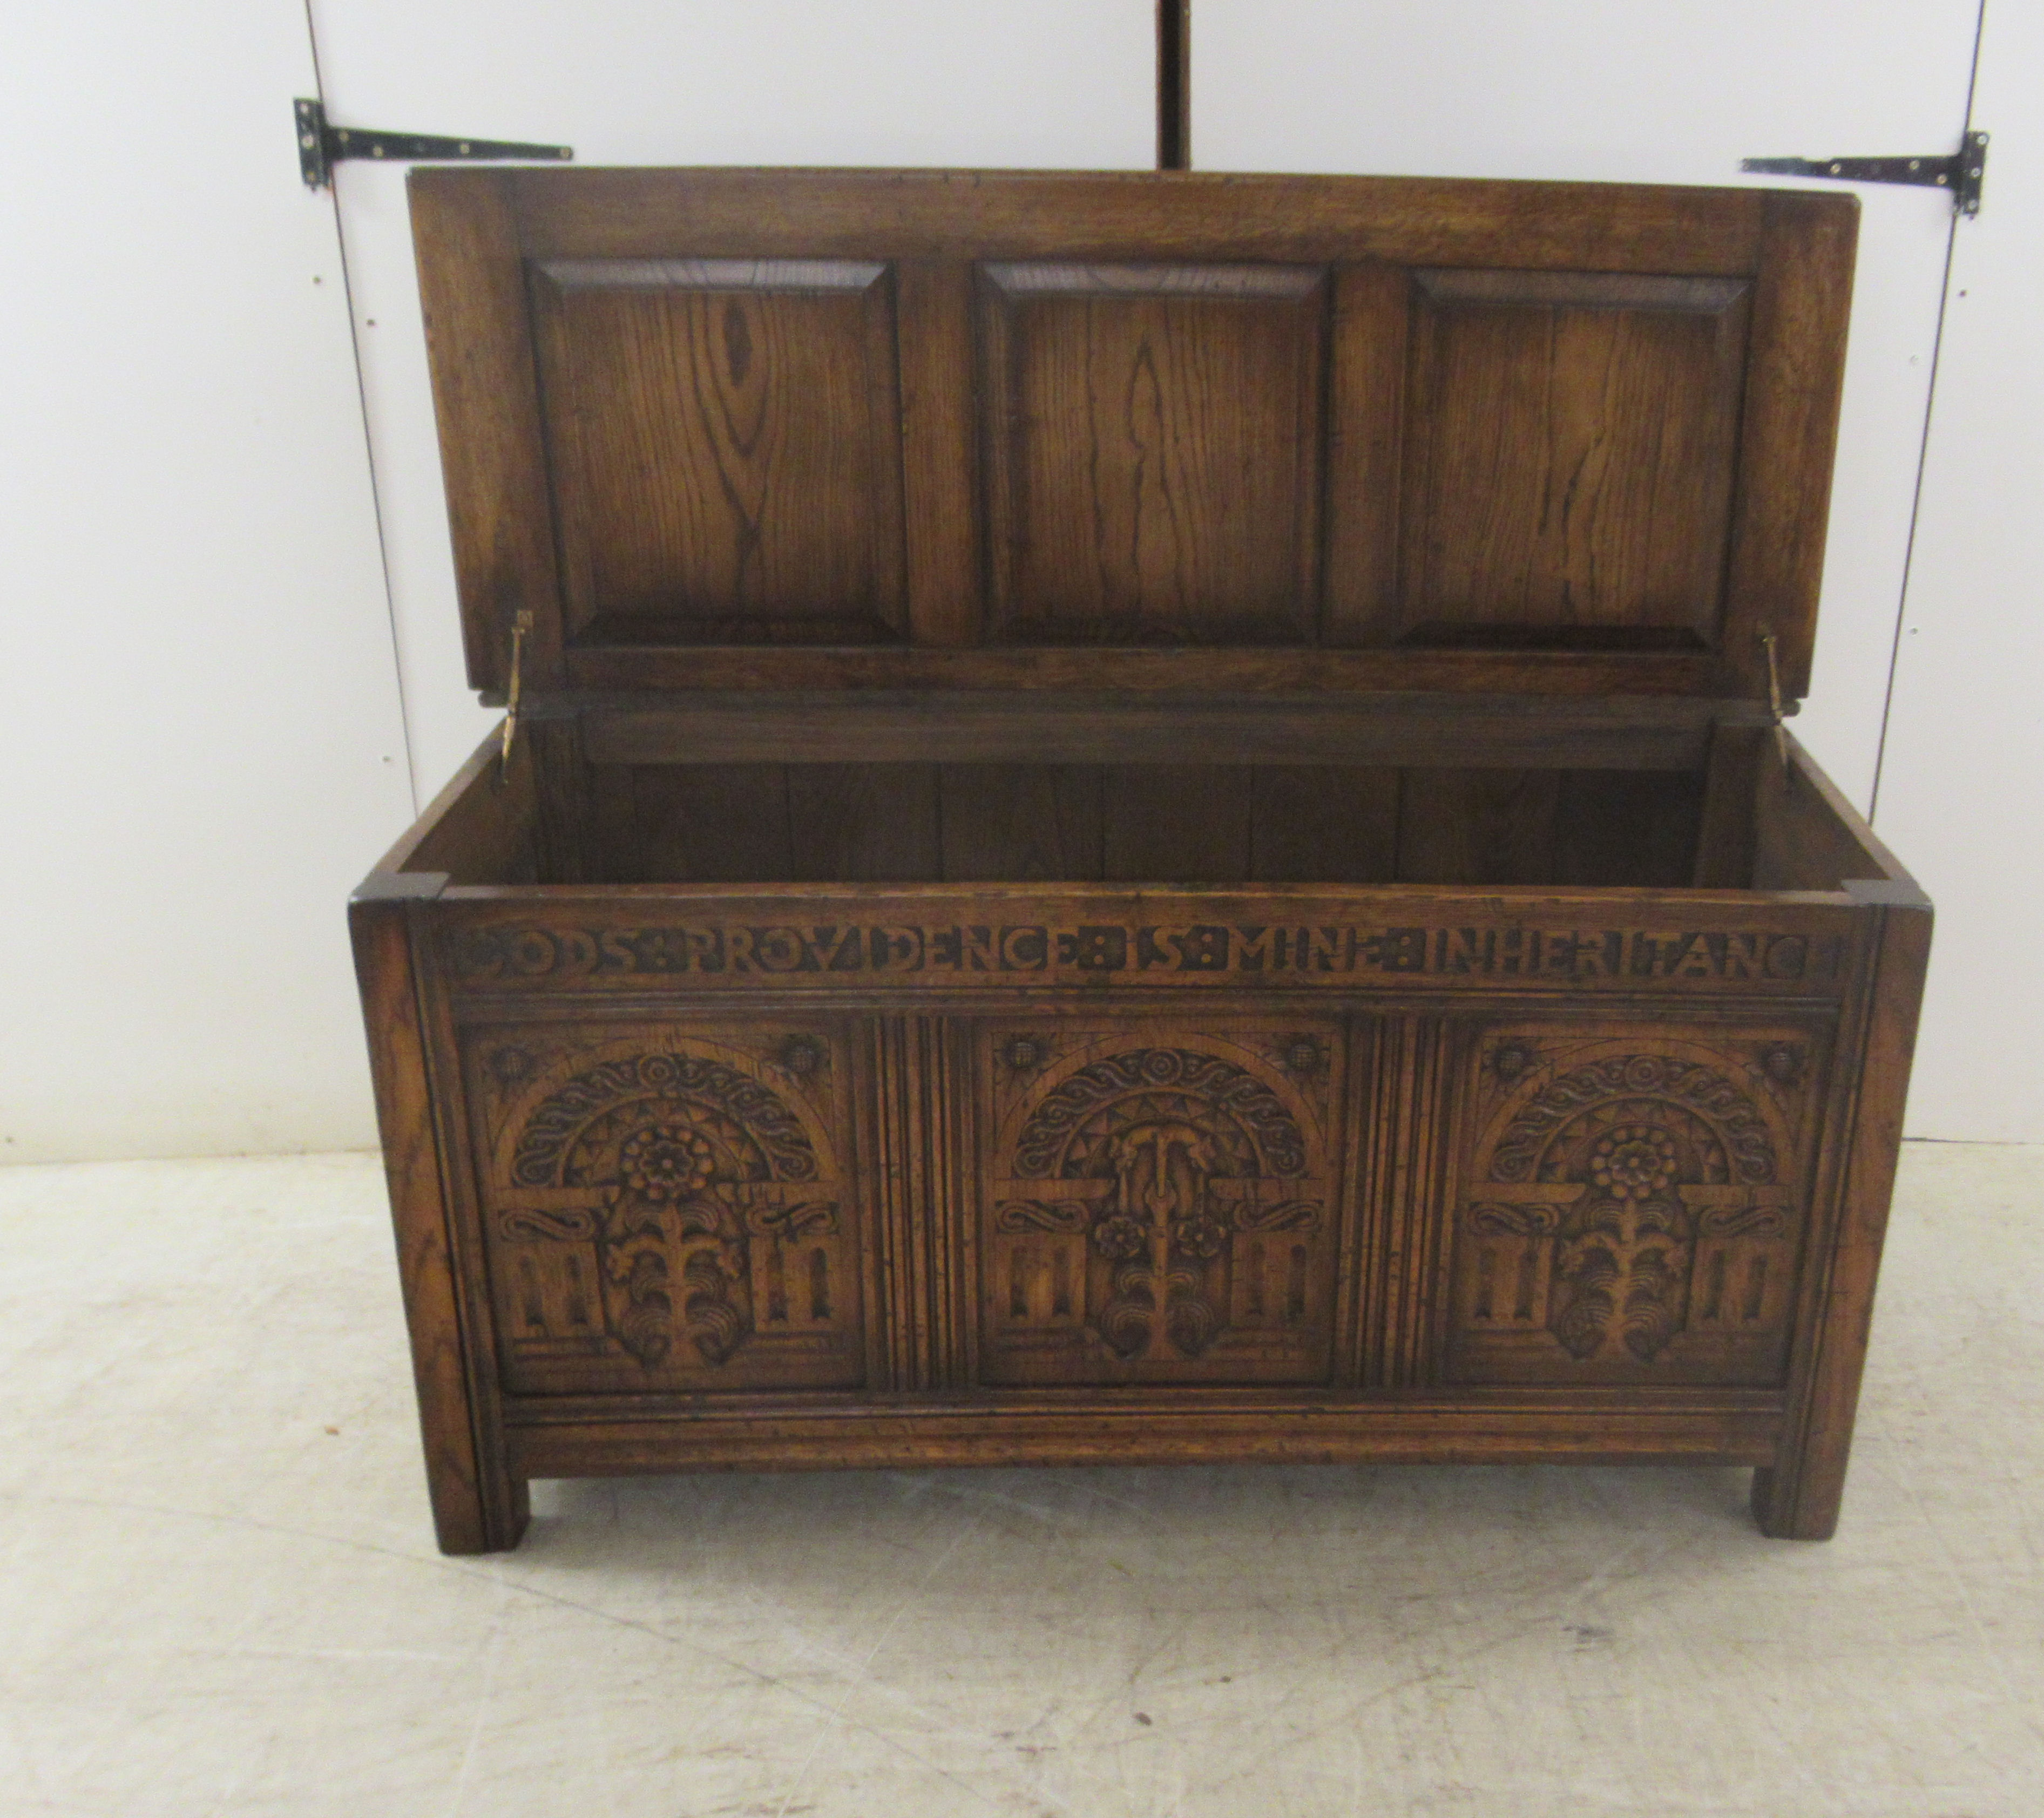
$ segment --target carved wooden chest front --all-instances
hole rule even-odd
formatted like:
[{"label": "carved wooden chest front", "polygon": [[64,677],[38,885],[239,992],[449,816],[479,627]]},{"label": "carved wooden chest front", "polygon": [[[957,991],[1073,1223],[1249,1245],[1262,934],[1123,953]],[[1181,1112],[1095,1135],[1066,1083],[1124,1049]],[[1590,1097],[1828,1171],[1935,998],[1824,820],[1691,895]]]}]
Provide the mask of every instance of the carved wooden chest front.
[{"label": "carved wooden chest front", "polygon": [[1807,684],[1850,279],[1854,205],[1808,194],[1343,178],[599,171],[421,173],[412,190],[472,680],[512,719],[362,887],[353,907],[437,1525],[451,1551],[515,1544],[531,1478],[713,1467],[1216,1460],[1705,1460],[1754,1465],[1764,1528],[1821,1537],[1836,1521],[1928,938],[1929,905],[1778,724]]}]

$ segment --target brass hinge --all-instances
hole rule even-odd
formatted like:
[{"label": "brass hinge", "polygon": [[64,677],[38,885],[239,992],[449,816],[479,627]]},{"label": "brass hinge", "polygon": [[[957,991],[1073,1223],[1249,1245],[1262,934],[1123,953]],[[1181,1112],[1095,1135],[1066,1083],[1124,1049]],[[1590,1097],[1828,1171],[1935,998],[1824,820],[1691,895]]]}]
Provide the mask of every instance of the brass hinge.
[{"label": "brass hinge", "polygon": [[1765,649],[1767,665],[1769,710],[1774,738],[1785,776],[1789,773],[1791,767],[1785,709],[1779,677],[1777,637],[1769,631],[1762,629],[1758,638]]},{"label": "brass hinge", "polygon": [[533,628],[533,612],[528,608],[518,611],[513,622],[505,716],[501,731],[500,780],[508,780],[517,729],[522,685],[522,657],[525,640]]}]

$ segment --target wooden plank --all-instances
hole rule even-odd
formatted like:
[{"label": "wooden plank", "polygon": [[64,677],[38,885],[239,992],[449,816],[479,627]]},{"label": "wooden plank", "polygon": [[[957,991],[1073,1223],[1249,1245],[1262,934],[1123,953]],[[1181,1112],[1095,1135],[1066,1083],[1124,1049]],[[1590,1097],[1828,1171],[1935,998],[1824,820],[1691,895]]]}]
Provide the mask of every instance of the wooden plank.
[{"label": "wooden plank", "polygon": [[1384,645],[1393,642],[1397,631],[1399,508],[1404,436],[1411,274],[1400,266],[1375,262],[1343,267],[1337,275],[1330,379],[1330,435],[1327,454],[1327,554],[1320,627],[1322,641],[1331,645]]},{"label": "wooden plank", "polygon": [[1845,359],[1858,213],[1856,197],[1776,191],[1766,196],[1761,273],[1757,283],[1739,462],[1740,474],[1728,585],[1723,654],[1746,679],[1746,693],[1762,700],[1768,695],[1762,631],[1776,635],[1783,696],[1799,700],[1808,692]]},{"label": "wooden plank", "polygon": [[1327,272],[1315,267],[1151,262],[1137,264],[994,263],[981,266],[977,309],[989,570],[989,637],[1004,642],[1081,645],[1281,645],[1312,641],[1316,612]]},{"label": "wooden plank", "polygon": [[690,692],[725,689],[870,689],[1132,690],[1183,694],[1443,692],[1478,694],[1535,692],[1569,697],[1620,695],[1727,697],[1750,692],[1751,685],[1715,654],[1602,650],[1210,649],[1154,650],[1122,647],[1015,646],[988,649],[667,646],[632,644],[582,646],[569,652],[565,669],[572,687],[610,694],[647,689]]},{"label": "wooden plank", "polygon": [[1775,746],[1772,731],[1765,727],[1721,724],[1712,730],[1704,775],[1693,882],[1700,888],[1745,888],[1753,883],[1758,765],[1773,758]]},{"label": "wooden plank", "polygon": [[896,266],[909,635],[916,645],[966,646],[979,642],[982,618],[978,503],[978,479],[970,323],[971,273],[962,261],[905,259]]},{"label": "wooden plank", "polygon": [[642,880],[641,846],[636,798],[636,770],[625,765],[590,764],[587,790],[590,818],[584,835],[592,882],[624,883]]},{"label": "wooden plank", "polygon": [[1785,769],[1769,739],[1758,762],[1753,888],[1768,890],[1838,890],[1850,880],[1908,880],[1908,876],[1797,743],[1789,741],[1789,763]]},{"label": "wooden plank", "polygon": [[528,687],[559,685],[564,635],[525,282],[509,173],[416,169],[407,179],[470,686],[498,690],[507,685],[513,619],[524,609],[535,616],[524,650],[524,680]]},{"label": "wooden plank", "polygon": [[962,1314],[970,1302],[955,1258],[962,1219],[954,1198],[959,1160],[955,1151],[960,1082],[954,1070],[951,1032],[943,1018],[886,1016],[874,1020],[866,1064],[870,1086],[864,1115],[871,1150],[878,1321],[882,1335],[876,1382],[894,1392],[939,1393],[962,1387]]},{"label": "wooden plank", "polygon": [[[903,1005],[908,998],[1081,989],[1089,1002],[1110,984],[1208,996],[1273,990],[1353,998],[1445,991],[1470,1004],[1508,1003],[1528,992],[1574,991],[1582,1003],[1642,990],[1675,1003],[1838,998],[1847,988],[1842,943],[1856,926],[1844,895],[1523,888],[1504,895],[1496,884],[1215,884],[1198,878],[1182,888],[1141,876],[1112,884],[1055,880],[1018,887],[927,883],[912,892],[837,881],[699,888],[682,899],[610,889],[449,889],[447,956],[459,990],[528,996],[564,991],[620,999],[651,987],[736,1003],[794,979],[804,991]],[[857,943],[810,952],[807,933],[781,966],[751,963],[752,930],[794,922],[863,929]],[[992,953],[961,929],[1007,927],[1016,943]],[[600,945],[613,932],[663,937],[642,946]],[[1197,924],[1207,931],[1197,942],[1161,938]],[[1235,817],[1238,863],[1248,844],[1245,815]],[[678,954],[670,936],[690,930]]]},{"label": "wooden plank", "polygon": [[1400,777],[1393,767],[1258,766],[1254,772],[1251,879],[1258,882],[1389,883],[1396,878]]},{"label": "wooden plank", "polygon": [[787,768],[778,764],[696,764],[645,767],[630,773],[635,834],[632,879],[647,882],[775,882],[795,876]]},{"label": "wooden plank", "polygon": [[1718,646],[1750,290],[1746,280],[1506,271],[1414,271],[1407,410],[1400,474],[1399,598],[1389,635],[1432,644],[1559,649],[1714,649]]},{"label": "wooden plank", "polygon": [[889,882],[936,880],[941,873],[936,765],[927,764],[865,765],[791,765],[788,769],[789,824],[794,880],[810,881]]},{"label": "wooden plank", "polygon": [[581,702],[590,760],[613,763],[841,761],[1047,763],[1172,762],[1191,750],[1225,754],[1231,761],[1274,765],[1362,765],[1695,770],[1704,762],[1713,716],[1725,710],[1708,701],[1424,696],[1135,699],[1089,692],[1071,695],[766,693]]},{"label": "wooden plank", "polygon": [[531,748],[523,744],[515,748],[509,773],[501,766],[501,737],[494,731],[379,865],[381,872],[444,873],[456,884],[505,884],[533,881],[537,875],[535,832],[536,788]]},{"label": "wooden plank", "polygon": [[1556,819],[1560,793],[1559,773],[1537,770],[1412,768],[1404,772],[1397,874],[1401,883],[1443,884],[1541,884],[1555,882]]},{"label": "wooden plank", "polygon": [[1463,1463],[1679,1462],[1754,1465],[1773,1456],[1782,1424],[1778,1412],[1730,1404],[1619,1410],[1549,1398],[1540,1406],[1401,1395],[1393,1404],[1339,1404],[1265,1394],[1247,1407],[1161,1398],[1128,1410],[1032,1408],[1010,1390],[998,1413],[911,1405],[868,1414],[759,1406],[662,1419],[540,1418],[510,1429],[512,1466],[534,1477],[601,1476],[708,1469],[923,1468],[940,1465],[1151,1465],[1260,1461],[1303,1463],[1421,1462]]},{"label": "wooden plank", "polygon": [[1103,775],[1097,765],[966,764],[943,765],[939,773],[943,877],[947,881],[1028,882],[1040,880],[1097,880],[1103,876]]},{"label": "wooden plank", "polygon": [[485,1456],[474,1422],[448,1204],[444,1199],[413,960],[409,904],[436,893],[438,880],[386,880],[375,895],[359,894],[349,909],[350,929],[368,1034],[372,1076],[391,1206],[436,1534],[443,1552],[468,1555],[514,1546],[528,1513],[524,1482],[505,1476],[500,1461]]},{"label": "wooden plank", "polygon": [[1695,873],[1702,792],[1702,780],[1694,773],[1562,771],[1556,817],[1555,884],[1566,887],[1678,888],[1690,883]]},{"label": "wooden plank", "polygon": [[1752,1505],[1763,1532],[1777,1537],[1822,1540],[1834,1533],[1838,1517],[1902,1133],[1903,1118],[1931,934],[1931,911],[1908,884],[1882,883],[1852,886],[1850,891],[1875,922],[1865,988],[1864,1038],[1847,1076],[1854,1084],[1835,1230],[1829,1255],[1819,1260],[1818,1289],[1805,1302],[1813,1314],[1781,1455],[1755,1473]]},{"label": "wooden plank", "polygon": [[517,738],[528,749],[533,799],[532,838],[535,881],[551,884],[574,884],[593,880],[590,848],[593,816],[587,767],[582,753],[578,721],[573,718],[535,717],[521,721]]},{"label": "wooden plank", "polygon": [[1443,1176],[1453,1091],[1449,1069],[1456,1047],[1453,1030],[1435,1018],[1387,1015],[1368,1026],[1371,1050],[1370,1071],[1374,1103],[1358,1114],[1355,1160],[1364,1233],[1360,1267],[1362,1315],[1357,1374],[1364,1387],[1411,1389],[1439,1380],[1433,1308],[1439,1271],[1434,1258],[1444,1238],[1449,1183]]},{"label": "wooden plank", "polygon": [[1183,764],[1138,765],[1114,769],[1107,777],[1105,793],[1104,873],[1108,880],[1211,884],[1246,881],[1251,868],[1251,779],[1247,767]]},{"label": "wooden plank", "polygon": [[1762,196],[1752,190],[1390,178],[1183,174],[1162,185],[1148,174],[923,171],[865,171],[534,170],[514,174],[520,221],[532,252],[540,257],[644,257],[649,246],[683,247],[699,256],[855,257],[879,242],[901,257],[1147,259],[1165,244],[1181,256],[1313,263],[1380,259],[1447,266],[1506,263],[1517,268],[1712,274],[1750,274],[1758,255]]},{"label": "wooden plank", "polygon": [[887,267],[879,260],[644,259],[540,262],[530,274],[546,451],[573,641],[833,644],[900,639],[906,631],[901,502],[901,425],[894,294]]}]

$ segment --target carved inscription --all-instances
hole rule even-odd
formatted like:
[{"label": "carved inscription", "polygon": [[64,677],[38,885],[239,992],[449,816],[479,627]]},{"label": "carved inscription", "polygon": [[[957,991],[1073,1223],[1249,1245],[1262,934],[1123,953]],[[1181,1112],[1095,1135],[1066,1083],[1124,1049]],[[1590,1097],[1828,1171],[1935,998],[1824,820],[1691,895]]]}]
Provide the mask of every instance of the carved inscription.
[{"label": "carved inscription", "polygon": [[1147,1043],[1032,1037],[1056,1058],[1039,1076],[1010,1089],[991,1162],[984,1251],[984,1366],[994,1381],[1301,1380],[1323,1366],[1334,1204],[1325,1139],[1309,1104],[1258,1049],[1278,1042],[1169,1032]]},{"label": "carved inscription", "polygon": [[[1705,1043],[1658,1030],[1627,1039],[1569,1042],[1566,1052],[1543,1052],[1530,1034],[1508,1037],[1476,1070],[1494,1109],[1473,1146],[1458,1233],[1453,1371],[1464,1379],[1766,1382],[1783,1367],[1801,1211],[1796,1132],[1801,1122],[1801,1070],[1788,1080],[1769,1060],[1782,1044],[1712,1037]],[[1519,1057],[1515,1070],[1497,1064],[1505,1053]]]},{"label": "carved inscription", "polygon": [[1841,938],[1753,931],[1235,924],[793,924],[710,922],[588,930],[495,925],[459,930],[450,938],[450,962],[463,984],[496,987],[569,980],[682,977],[711,986],[800,979],[806,984],[868,986],[877,982],[1006,984],[1132,979],[1156,982],[1343,985],[1413,977],[1481,986],[1523,983],[1629,988],[1759,988],[1837,981],[1846,957]]},{"label": "carved inscription", "polygon": [[546,1388],[650,1386],[679,1379],[748,1384],[841,1374],[853,1294],[847,1206],[828,1136],[817,1121],[728,1050],[719,1054],[675,1039],[649,1051],[567,1057],[544,1069],[508,1110],[488,1185],[486,1230],[515,1387]]}]

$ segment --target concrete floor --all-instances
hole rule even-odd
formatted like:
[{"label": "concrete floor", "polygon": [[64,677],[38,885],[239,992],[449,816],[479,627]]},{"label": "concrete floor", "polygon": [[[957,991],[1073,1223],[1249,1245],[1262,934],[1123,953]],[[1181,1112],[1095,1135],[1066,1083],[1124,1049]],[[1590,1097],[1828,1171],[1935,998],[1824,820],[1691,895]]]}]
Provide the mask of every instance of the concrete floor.
[{"label": "concrete floor", "polygon": [[0,1171],[0,1812],[119,1815],[1227,1815],[1353,1813],[1978,1818],[2044,1813],[2044,1150],[1912,1145],[1908,1154],[1843,1526],[1829,1545],[1764,1541],[1745,1516],[1746,1473],[1719,1470],[1200,1469],[731,1477],[535,1486],[533,1530],[518,1554],[444,1560],[429,1536],[378,1168],[366,1156]]}]

